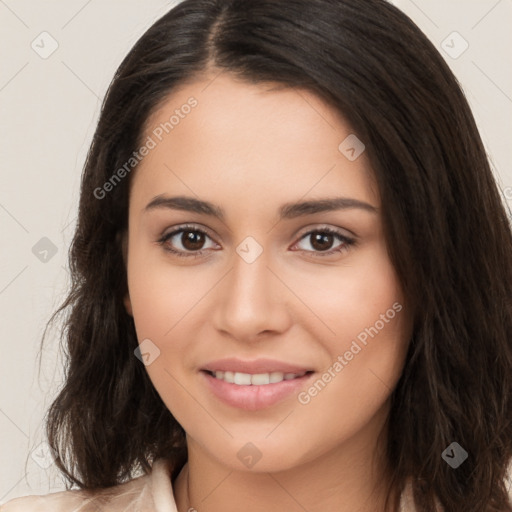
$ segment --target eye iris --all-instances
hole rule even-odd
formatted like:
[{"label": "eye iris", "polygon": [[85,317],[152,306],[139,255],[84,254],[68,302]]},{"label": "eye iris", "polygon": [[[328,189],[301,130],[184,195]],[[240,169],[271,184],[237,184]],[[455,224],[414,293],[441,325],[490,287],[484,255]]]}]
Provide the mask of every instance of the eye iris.
[{"label": "eye iris", "polygon": [[181,239],[183,246],[188,250],[197,250],[201,248],[204,243],[204,234],[200,232],[188,230],[183,232]]},{"label": "eye iris", "polygon": [[328,250],[332,246],[333,240],[333,235],[326,233],[316,233],[312,235],[312,247],[320,251]]}]

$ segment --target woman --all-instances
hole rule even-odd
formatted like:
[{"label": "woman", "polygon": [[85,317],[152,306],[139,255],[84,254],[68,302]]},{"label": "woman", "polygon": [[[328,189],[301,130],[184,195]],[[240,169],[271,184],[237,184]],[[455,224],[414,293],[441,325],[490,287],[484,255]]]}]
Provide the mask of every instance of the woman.
[{"label": "woman", "polygon": [[120,510],[191,511],[244,510],[512,511],[505,480],[512,455],[512,299],[512,240],[510,226],[471,112],[454,76],[430,42],[404,14],[383,0],[263,0],[186,0],[153,24],[120,65],[107,94],[83,174],[78,223],[71,250],[72,291],[58,313],[70,307],[66,333],[69,362],[65,385],[48,413],[48,438],[62,472],[79,490],[13,500],[0,510]]}]

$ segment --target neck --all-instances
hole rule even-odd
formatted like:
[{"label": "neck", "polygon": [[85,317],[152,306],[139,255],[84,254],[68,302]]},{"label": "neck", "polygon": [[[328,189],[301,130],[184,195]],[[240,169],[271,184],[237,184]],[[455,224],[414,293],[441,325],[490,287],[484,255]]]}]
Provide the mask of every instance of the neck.
[{"label": "neck", "polygon": [[241,510],[239,504],[243,503],[244,512],[254,512],[263,510],[267,512],[294,511],[323,512],[328,509],[342,512],[389,512],[383,507],[390,482],[382,445],[358,443],[357,439],[351,438],[337,448],[311,460],[306,461],[289,469],[275,472],[243,471],[227,467],[211,456],[192,440],[187,438],[189,460],[174,483],[175,498],[179,512],[197,511],[204,512],[233,512]]}]

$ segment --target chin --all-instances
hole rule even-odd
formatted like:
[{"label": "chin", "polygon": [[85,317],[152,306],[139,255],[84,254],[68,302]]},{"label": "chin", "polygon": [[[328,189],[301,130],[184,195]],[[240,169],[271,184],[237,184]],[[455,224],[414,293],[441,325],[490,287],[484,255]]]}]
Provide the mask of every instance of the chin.
[{"label": "chin", "polygon": [[218,450],[219,446],[211,446],[209,451],[212,457],[225,467],[232,471],[244,471],[256,473],[275,473],[290,470],[303,464],[314,458],[314,455],[308,457],[303,445],[300,452],[297,448],[299,444],[295,443],[287,445],[273,443],[263,437],[260,440],[248,441],[246,436],[243,440],[232,439],[224,445],[222,451]]}]

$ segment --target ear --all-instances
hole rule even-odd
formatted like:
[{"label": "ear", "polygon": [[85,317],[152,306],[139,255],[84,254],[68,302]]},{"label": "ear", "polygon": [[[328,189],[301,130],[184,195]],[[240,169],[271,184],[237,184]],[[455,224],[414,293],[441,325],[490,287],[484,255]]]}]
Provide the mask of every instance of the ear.
[{"label": "ear", "polygon": [[[123,231],[118,231],[116,235],[116,242],[120,245],[124,264],[125,271],[127,271],[128,241],[128,234],[127,229]],[[124,306],[128,314],[133,317],[133,312],[129,292],[127,291],[123,299]]]},{"label": "ear", "polygon": [[131,302],[128,291],[123,299],[124,305],[128,314],[133,317],[133,312]]}]

